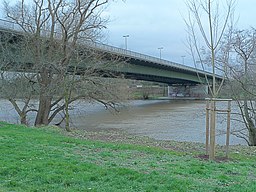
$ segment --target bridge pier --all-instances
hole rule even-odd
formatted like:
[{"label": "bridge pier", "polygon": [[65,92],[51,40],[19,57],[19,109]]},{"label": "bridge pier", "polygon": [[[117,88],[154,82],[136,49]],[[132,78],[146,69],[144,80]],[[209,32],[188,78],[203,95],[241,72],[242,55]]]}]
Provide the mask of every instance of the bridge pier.
[{"label": "bridge pier", "polygon": [[200,84],[198,85],[169,85],[168,88],[168,97],[175,98],[189,98],[202,99],[207,97],[208,93],[208,87],[209,86]]}]

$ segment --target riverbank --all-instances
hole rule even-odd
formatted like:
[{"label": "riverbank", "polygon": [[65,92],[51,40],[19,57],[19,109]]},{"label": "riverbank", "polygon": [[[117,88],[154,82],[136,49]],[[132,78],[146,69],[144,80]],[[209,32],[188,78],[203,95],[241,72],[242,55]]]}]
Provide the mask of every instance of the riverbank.
[{"label": "riverbank", "polygon": [[[158,140],[145,136],[138,136],[134,135],[122,130],[116,129],[100,129],[92,130],[85,131],[87,130],[80,131],[82,130],[74,130],[71,132],[64,132],[65,135],[81,139],[90,140],[94,140],[104,142],[109,142],[117,144],[126,144],[141,145],[147,147],[154,147],[166,150],[170,150],[180,152],[186,154],[198,156],[203,156],[205,153],[205,144],[196,142],[183,142],[171,140]],[[251,146],[251,147],[244,145],[230,145],[229,148],[230,154],[239,154],[243,156],[256,156],[256,146]],[[221,159],[225,159],[225,153],[226,147],[223,145],[216,145],[216,155]]]},{"label": "riverbank", "polygon": [[[143,137],[134,137],[128,134],[114,130],[107,132],[98,130],[97,132],[85,132],[75,131],[68,134],[56,127],[50,127],[32,128],[23,126],[0,123],[0,140],[1,146],[0,150],[1,154],[0,161],[0,191],[71,191],[112,191],[116,192],[149,191],[159,192],[176,191],[232,191],[236,192],[256,190],[256,169],[255,165],[256,155],[252,152],[256,148],[250,148],[251,154],[232,153],[232,159],[224,162],[212,162],[203,160],[197,157],[198,152],[194,148],[191,152],[191,143],[167,143],[153,140]],[[202,149],[199,144],[198,149]],[[184,152],[185,145],[187,148]]]}]

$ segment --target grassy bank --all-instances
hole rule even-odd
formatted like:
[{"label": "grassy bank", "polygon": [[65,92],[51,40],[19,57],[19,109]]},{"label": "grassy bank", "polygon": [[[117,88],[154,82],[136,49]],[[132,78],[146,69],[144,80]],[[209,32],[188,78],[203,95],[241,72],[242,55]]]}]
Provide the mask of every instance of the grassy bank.
[{"label": "grassy bank", "polygon": [[122,192],[127,191],[240,191],[256,191],[256,161],[255,148],[248,148],[246,153],[235,153],[231,155],[232,159],[226,162],[210,162],[197,158],[196,152],[190,153],[177,150],[154,146],[141,144],[125,144],[125,142],[97,141],[93,139],[73,137],[65,135],[57,128],[30,128],[22,126],[1,123],[0,126],[0,191],[100,191],[113,192],[118,191]]}]

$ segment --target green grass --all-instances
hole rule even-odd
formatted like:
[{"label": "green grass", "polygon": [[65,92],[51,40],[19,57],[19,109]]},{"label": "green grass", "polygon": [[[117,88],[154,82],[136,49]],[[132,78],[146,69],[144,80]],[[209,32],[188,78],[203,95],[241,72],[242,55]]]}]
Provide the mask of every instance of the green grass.
[{"label": "green grass", "polygon": [[103,191],[107,192],[144,191],[211,191],[256,191],[256,158],[254,155],[246,156],[239,154],[232,154],[233,161],[219,163],[200,160],[191,155],[186,155],[181,153],[150,147],[125,144],[118,144],[78,139],[65,136],[56,128],[30,128],[23,126],[0,123],[0,191],[85,191]]}]

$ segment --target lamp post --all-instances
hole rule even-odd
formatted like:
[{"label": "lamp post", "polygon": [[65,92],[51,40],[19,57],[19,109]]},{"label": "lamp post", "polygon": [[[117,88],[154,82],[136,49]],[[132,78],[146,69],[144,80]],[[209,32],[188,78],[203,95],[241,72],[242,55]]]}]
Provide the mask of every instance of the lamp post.
[{"label": "lamp post", "polygon": [[159,47],[158,50],[159,48],[159,57],[161,60],[162,56],[162,51],[163,47]]},{"label": "lamp post", "polygon": [[183,55],[181,56],[182,58],[182,63],[184,66],[185,57],[187,56]]},{"label": "lamp post", "polygon": [[123,36],[125,39],[125,48],[127,51],[127,39],[129,36],[130,35],[125,35]]}]

